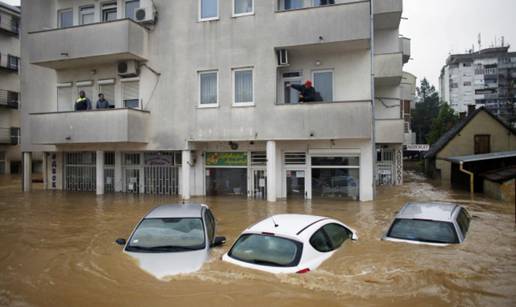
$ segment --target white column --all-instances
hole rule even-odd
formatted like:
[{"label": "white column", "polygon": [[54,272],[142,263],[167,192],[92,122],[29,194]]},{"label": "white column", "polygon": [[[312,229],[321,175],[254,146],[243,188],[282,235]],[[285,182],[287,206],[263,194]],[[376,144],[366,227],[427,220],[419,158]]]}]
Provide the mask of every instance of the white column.
[{"label": "white column", "polygon": [[26,192],[30,192],[32,187],[32,153],[30,152],[24,152],[23,155],[23,191]]},{"label": "white column", "polygon": [[190,184],[191,162],[191,151],[189,150],[183,150],[182,153],[182,164],[181,168],[182,174],[181,178],[182,182],[181,183],[182,197],[185,201],[186,200],[190,199],[191,195],[190,188]]},{"label": "white column", "polygon": [[360,176],[359,174],[360,182],[360,193],[359,197],[360,201],[370,201],[374,199],[374,187],[375,183],[374,174],[375,166],[374,168],[375,159],[373,156],[373,142],[368,142],[363,146],[362,146],[360,162]]},{"label": "white column", "polygon": [[266,146],[267,168],[267,201],[271,202],[275,202],[277,199],[277,184],[276,180],[277,176],[276,177],[277,164],[276,145],[276,141],[268,141]]},{"label": "white column", "polygon": [[123,184],[122,163],[122,153],[117,151],[116,153],[115,151],[114,180],[114,186],[115,192],[122,192],[123,190]]},{"label": "white column", "polygon": [[104,151],[96,151],[96,194],[99,195],[103,195],[104,193]]}]

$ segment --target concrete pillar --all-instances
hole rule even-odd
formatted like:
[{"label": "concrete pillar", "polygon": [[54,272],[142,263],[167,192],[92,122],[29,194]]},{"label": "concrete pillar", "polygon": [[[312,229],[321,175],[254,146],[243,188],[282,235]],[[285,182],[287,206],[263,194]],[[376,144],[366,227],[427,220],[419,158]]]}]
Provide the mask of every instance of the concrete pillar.
[{"label": "concrete pillar", "polygon": [[123,190],[123,183],[122,162],[122,153],[117,151],[115,154],[114,176],[114,186],[115,192],[122,192]]},{"label": "concrete pillar", "polygon": [[49,175],[48,168],[48,153],[44,152],[42,154],[42,168],[43,186],[46,191],[48,188],[48,173]]},{"label": "concrete pillar", "polygon": [[277,199],[277,184],[276,180],[277,176],[276,177],[277,164],[276,145],[276,141],[268,141],[266,145],[267,170],[267,201],[271,202],[275,202]]},{"label": "concrete pillar", "polygon": [[360,201],[370,201],[374,199],[375,177],[375,156],[373,156],[373,142],[369,142],[363,146],[361,151],[360,168],[360,193],[359,197]]},{"label": "concrete pillar", "polygon": [[190,199],[191,195],[190,184],[191,162],[191,151],[189,150],[183,150],[182,153],[182,165],[181,169],[182,173],[181,180],[182,178],[181,187],[182,192],[181,194],[183,199],[186,200]]},{"label": "concrete pillar", "polygon": [[32,153],[30,152],[24,152],[23,155],[23,191],[26,192],[30,192],[32,187]]},{"label": "concrete pillar", "polygon": [[104,151],[96,151],[96,194],[99,195],[103,195],[104,193]]}]

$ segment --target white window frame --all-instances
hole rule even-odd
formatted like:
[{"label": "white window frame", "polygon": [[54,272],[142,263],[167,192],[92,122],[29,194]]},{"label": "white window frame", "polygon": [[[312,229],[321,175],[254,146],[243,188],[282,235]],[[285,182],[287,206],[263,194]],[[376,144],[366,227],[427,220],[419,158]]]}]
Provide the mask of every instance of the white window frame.
[{"label": "white window frame", "polygon": [[[218,108],[220,99],[219,96],[219,74],[218,70],[204,70],[202,71],[198,71],[198,107],[201,108]],[[216,86],[217,96],[216,103],[206,104],[202,104],[201,101],[201,76],[204,74],[208,74],[210,73],[216,73],[217,82]]]},{"label": "white window frame", "polygon": [[101,3],[99,7],[100,11],[99,12],[100,22],[107,22],[109,21],[104,21],[104,12],[105,10],[109,10],[115,8],[116,10],[116,16],[115,20],[118,20],[120,15],[119,14],[119,9],[117,1],[105,1]]},{"label": "white window frame", "polygon": [[[136,17],[134,16],[127,16],[127,3],[132,1],[130,0],[125,0],[124,3],[123,10],[123,14],[124,18],[134,19]],[[141,0],[140,0],[139,4],[139,8],[141,8]]]},{"label": "white window frame", "polygon": [[255,14],[255,2],[254,0],[250,0],[252,1],[252,8],[251,12],[241,13],[236,13],[235,10],[236,9],[235,2],[238,0],[232,0],[232,17],[237,17],[250,16]]},{"label": "white window frame", "polygon": [[329,68],[327,69],[320,69],[312,70],[311,76],[313,84],[313,86],[317,92],[317,86],[315,82],[315,74],[318,73],[324,73],[331,72],[332,74],[332,101],[324,101],[324,100],[321,102],[332,102],[337,101],[335,97],[335,74],[334,69]]},{"label": "white window frame", "polygon": [[[87,25],[92,24],[96,22],[95,4],[88,4],[79,7],[78,16],[78,25]],[[82,10],[88,8],[92,8],[93,17],[93,21],[90,23],[83,23],[83,15],[84,17]]]},{"label": "white window frame", "polygon": [[74,21],[74,17],[73,8],[67,8],[63,9],[59,9],[57,13],[57,27],[59,28],[63,28],[62,23],[62,18],[61,18],[63,13],[66,12],[71,12],[72,16],[72,25],[70,26],[74,26],[75,25]]},{"label": "white window frame", "polygon": [[204,18],[202,16],[202,0],[198,0],[198,9],[199,9],[198,13],[199,21],[203,22],[206,21],[210,21],[219,20],[220,18],[220,0],[215,0],[217,3],[217,16]]},{"label": "white window frame", "polygon": [[[232,71],[232,106],[235,107],[250,107],[255,106],[255,78],[254,67],[250,66],[246,66],[248,67],[243,67],[233,68]],[[236,102],[236,77],[235,79],[236,72],[241,71],[249,71],[247,70],[251,70],[252,74],[252,87],[253,93],[251,102]]]}]

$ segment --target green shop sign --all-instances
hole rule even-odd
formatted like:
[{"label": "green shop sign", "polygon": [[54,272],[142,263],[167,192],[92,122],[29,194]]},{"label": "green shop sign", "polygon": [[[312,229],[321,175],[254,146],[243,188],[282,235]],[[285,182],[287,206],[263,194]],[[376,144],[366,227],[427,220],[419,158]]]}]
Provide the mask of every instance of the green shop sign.
[{"label": "green shop sign", "polygon": [[206,166],[247,166],[247,153],[243,152],[213,152],[209,153],[206,153]]}]

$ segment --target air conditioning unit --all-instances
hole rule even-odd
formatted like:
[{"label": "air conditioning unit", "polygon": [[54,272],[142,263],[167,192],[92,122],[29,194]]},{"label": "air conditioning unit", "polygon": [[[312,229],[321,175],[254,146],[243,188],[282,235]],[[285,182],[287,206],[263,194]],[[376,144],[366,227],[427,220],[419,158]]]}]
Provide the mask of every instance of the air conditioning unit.
[{"label": "air conditioning unit", "polygon": [[277,51],[278,61],[278,65],[281,66],[287,66],[289,65],[288,54],[288,50],[286,49],[280,49]]},{"label": "air conditioning unit", "polygon": [[135,11],[135,15],[134,17],[137,22],[148,24],[153,24],[156,22],[157,16],[157,12],[154,6],[146,6],[148,7],[143,7],[138,9]]},{"label": "air conditioning unit", "polygon": [[122,77],[136,77],[139,75],[140,71],[139,64],[138,62],[134,60],[129,60],[131,61],[125,61],[119,62],[117,67],[118,75]]}]

